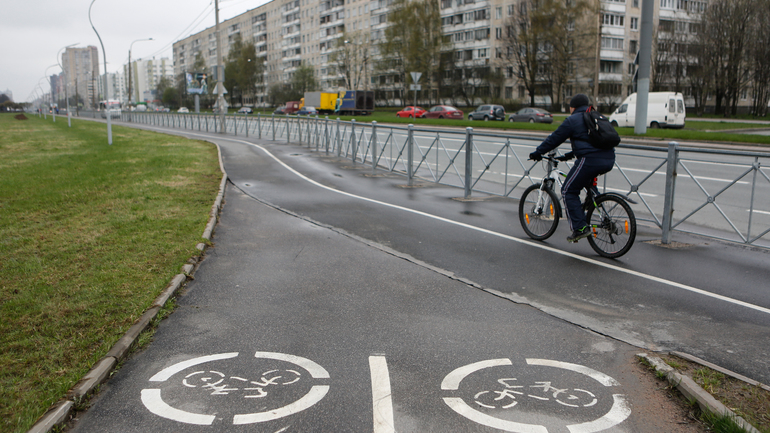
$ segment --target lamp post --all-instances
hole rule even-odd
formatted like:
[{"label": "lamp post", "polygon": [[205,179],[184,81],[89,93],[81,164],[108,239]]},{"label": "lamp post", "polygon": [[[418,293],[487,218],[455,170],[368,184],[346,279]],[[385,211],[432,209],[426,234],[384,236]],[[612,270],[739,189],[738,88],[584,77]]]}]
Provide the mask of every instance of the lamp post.
[{"label": "lamp post", "polygon": [[48,82],[50,91],[50,107],[52,112],[54,124],[56,120],[56,112],[53,106],[54,99],[53,101],[54,93],[53,84],[49,77],[48,76],[48,69],[58,66],[58,62],[57,64],[54,64],[47,67],[44,74],[44,78]]},{"label": "lamp post", "polygon": [[112,139],[111,118],[110,105],[108,99],[107,71],[106,52],[102,41],[100,36],[93,25],[91,18],[91,8],[96,0],[92,0],[91,4],[89,7],[89,21],[100,42],[103,51],[104,63],[104,92],[105,101],[107,101],[105,108],[107,121],[108,135],[108,144],[112,146]]},{"label": "lamp post", "polygon": [[131,74],[132,70],[131,59],[131,55],[132,47],[135,42],[146,41],[152,41],[154,38],[148,38],[144,39],[140,39],[133,41],[130,45],[128,59],[128,104],[130,108],[132,92],[132,81]]},{"label": "lamp post", "polygon": [[57,60],[64,76],[65,96],[65,100],[68,119],[68,127],[72,128],[71,127],[71,117],[69,105],[68,88],[68,78],[66,72],[63,67],[59,61],[59,54],[61,51],[79,44],[80,43],[75,43],[64,47],[60,49],[57,55]]}]

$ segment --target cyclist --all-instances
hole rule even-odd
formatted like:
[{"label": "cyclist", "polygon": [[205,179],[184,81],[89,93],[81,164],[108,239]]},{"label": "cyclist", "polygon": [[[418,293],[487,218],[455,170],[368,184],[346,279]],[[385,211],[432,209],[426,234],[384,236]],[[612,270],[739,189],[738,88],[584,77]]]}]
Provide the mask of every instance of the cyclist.
[{"label": "cyclist", "polygon": [[537,161],[541,160],[543,155],[556,148],[570,138],[572,150],[561,159],[566,160],[576,156],[576,161],[568,174],[561,191],[572,234],[566,238],[568,242],[573,243],[590,235],[590,230],[586,221],[585,214],[580,198],[580,194],[583,189],[591,186],[594,178],[611,170],[614,164],[615,156],[613,149],[604,150],[593,147],[588,140],[587,129],[583,120],[583,113],[588,110],[590,103],[588,96],[582,93],[573,96],[570,102],[570,114],[558,128],[552,133],[529,155],[529,159]]}]

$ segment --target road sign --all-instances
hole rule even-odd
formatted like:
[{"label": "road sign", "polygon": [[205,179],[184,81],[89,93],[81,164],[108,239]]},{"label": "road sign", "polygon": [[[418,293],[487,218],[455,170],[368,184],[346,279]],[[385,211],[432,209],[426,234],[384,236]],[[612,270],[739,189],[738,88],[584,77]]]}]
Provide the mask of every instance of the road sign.
[{"label": "road sign", "polygon": [[415,83],[418,83],[421,77],[422,73],[420,72],[411,72],[412,81]]},{"label": "road sign", "polygon": [[410,90],[417,90],[417,91],[421,90],[421,85],[419,84],[411,84],[410,86]]}]

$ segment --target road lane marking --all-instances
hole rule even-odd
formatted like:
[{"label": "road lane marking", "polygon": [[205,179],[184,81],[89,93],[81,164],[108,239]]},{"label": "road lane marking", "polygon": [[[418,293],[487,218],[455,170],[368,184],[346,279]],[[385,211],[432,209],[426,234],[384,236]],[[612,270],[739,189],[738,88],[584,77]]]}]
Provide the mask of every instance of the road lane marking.
[{"label": "road lane marking", "polygon": [[[260,145],[241,140],[222,137],[213,137],[221,140],[225,140],[256,147],[262,151],[289,171],[305,181],[323,189],[349,197],[426,217],[450,224],[469,229],[540,249],[612,270],[673,287],[764,313],[770,315],[770,309],[732,298],[703,290],[695,287],[636,271],[627,269],[535,242],[464,223],[413,209],[380,201],[339,190],[322,184],[309,178],[291,167]],[[210,135],[194,134],[187,134],[203,136],[208,139],[212,139]]]},{"label": "road lane marking", "polygon": [[390,381],[386,358],[383,356],[370,356],[369,361],[371,377],[373,404],[373,417],[374,433],[395,433],[395,427],[392,400],[392,395]]}]

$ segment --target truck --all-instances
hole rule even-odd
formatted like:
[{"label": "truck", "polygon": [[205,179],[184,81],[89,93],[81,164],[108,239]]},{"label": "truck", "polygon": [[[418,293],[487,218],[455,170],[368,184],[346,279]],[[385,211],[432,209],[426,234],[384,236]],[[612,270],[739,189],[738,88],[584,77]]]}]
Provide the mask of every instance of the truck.
[{"label": "truck", "polygon": [[338,113],[342,115],[357,115],[355,114],[368,115],[374,111],[374,91],[350,90],[340,91],[336,103],[335,113]]},{"label": "truck", "polygon": [[[649,92],[648,97],[647,119],[646,125],[651,128],[671,128],[680,129],[685,126],[685,119],[686,115],[683,94],[676,92]],[[637,93],[633,93],[626,98],[623,103],[608,117],[613,126],[620,127],[634,127],[636,116]]]},{"label": "truck", "polygon": [[319,114],[330,114],[335,111],[338,95],[337,93],[315,92],[305,92],[304,97],[301,101],[300,108],[307,106],[316,108]]},{"label": "truck", "polygon": [[301,108],[300,105],[301,101],[290,101],[286,103],[284,110],[284,114],[293,114],[297,112]]}]

